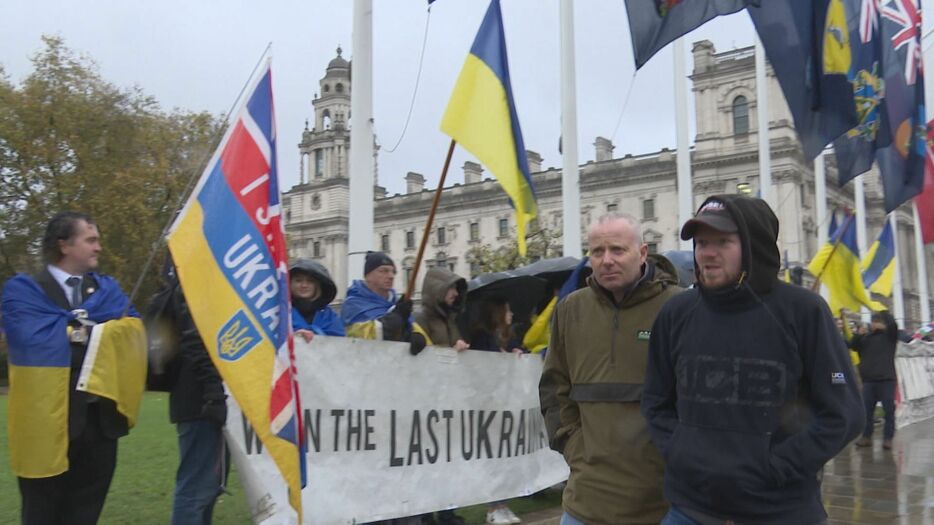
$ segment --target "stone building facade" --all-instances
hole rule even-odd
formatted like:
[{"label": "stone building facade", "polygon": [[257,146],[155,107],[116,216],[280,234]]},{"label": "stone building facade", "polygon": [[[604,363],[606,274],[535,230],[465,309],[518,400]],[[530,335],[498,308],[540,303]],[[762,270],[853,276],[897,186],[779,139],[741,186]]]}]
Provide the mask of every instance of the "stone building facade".
[{"label": "stone building facade", "polygon": [[[301,182],[285,194],[284,204],[291,257],[312,257],[326,265],[339,285],[360,277],[361,269],[346,269],[349,213],[362,203],[350,203],[347,162],[349,145],[350,67],[338,52],[320,83],[321,95],[314,98],[315,128],[305,130],[299,147],[302,159]],[[692,77],[697,130],[691,156],[694,204],[717,193],[759,193],[757,108],[754,47],[717,53],[709,40],[693,45],[694,67]],[[581,222],[586,244],[586,226],[605,212],[627,212],[642,220],[645,240],[652,252],[679,249],[675,150],[666,149],[648,154],[614,156],[614,147],[609,139],[597,137],[593,143],[595,160],[580,165]],[[485,176],[479,163],[464,163],[464,183],[445,188],[426,251],[427,265],[443,265],[468,278],[475,273],[466,255],[472,247],[487,244],[495,248],[513,242],[516,224],[505,195],[495,180]],[[813,163],[804,158],[793,125],[793,120],[771,68],[768,72],[770,146],[774,201],[780,222],[779,249],[791,266],[804,265],[816,254],[818,229],[829,225],[817,223]],[[406,193],[387,196],[384,189],[376,187],[373,249],[387,252],[401,269],[396,289],[403,289],[414,261],[433,195],[421,174],[411,172],[406,175]],[[562,225],[561,169],[542,169],[542,156],[529,150],[527,158],[538,198],[540,227],[559,233]],[[918,325],[920,314],[911,207],[907,204],[898,210],[900,262],[908,327]],[[885,223],[878,173],[864,174],[867,216],[867,241],[870,245]],[[837,186],[833,155],[826,155],[828,209],[853,207],[853,185]],[[934,269],[934,253],[928,249],[928,266]],[[933,291],[934,280],[926,276]]]}]

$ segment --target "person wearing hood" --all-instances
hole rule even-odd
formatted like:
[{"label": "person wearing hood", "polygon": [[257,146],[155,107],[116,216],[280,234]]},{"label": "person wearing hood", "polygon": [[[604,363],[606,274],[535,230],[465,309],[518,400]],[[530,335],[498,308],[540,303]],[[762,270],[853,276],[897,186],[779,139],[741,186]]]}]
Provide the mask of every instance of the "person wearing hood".
[{"label": "person wearing hood", "polygon": [[427,344],[452,347],[459,352],[468,348],[467,342],[462,338],[458,325],[458,316],[463,309],[467,287],[466,280],[445,268],[437,267],[431,267],[426,273],[422,286],[422,304],[415,315],[415,322],[426,332],[428,339]]},{"label": "person wearing hood", "polygon": [[289,273],[292,308],[292,327],[295,333],[303,337],[306,342],[310,341],[314,335],[345,336],[343,323],[329,305],[336,295],[336,287],[325,267],[317,262],[303,258],[295,261],[291,264]]},{"label": "person wearing hood", "polygon": [[682,240],[693,239],[697,287],[675,297],[663,307],[652,328],[642,407],[652,438],[665,460],[664,491],[672,507],[662,524],[752,523],[761,524],[825,524],[827,516],[821,501],[820,476],[823,465],[859,434],[864,422],[864,411],[852,365],[827,304],[810,290],[779,281],[778,219],[764,200],[737,195],[721,195],[708,198],[681,230]]},{"label": "person wearing hood", "polygon": [[669,508],[662,495],[663,462],[660,454],[649,438],[646,423],[639,411],[648,348],[649,330],[662,305],[680,292],[677,273],[670,261],[659,255],[649,255],[638,221],[629,215],[611,214],[600,218],[588,231],[589,255],[593,273],[587,280],[588,286],[572,293],[557,304],[552,322],[551,336],[539,388],[542,410],[551,448],[562,453],[571,471],[563,496],[562,525],[594,524],[599,525],[658,524]]},{"label": "person wearing hood", "polygon": [[364,280],[355,280],[348,290],[346,299],[341,308],[340,316],[346,330],[347,336],[365,339],[410,342],[410,354],[415,355],[421,352],[428,343],[423,330],[412,319],[412,300],[404,296],[398,297],[393,287],[396,271],[395,262],[383,252],[368,251],[365,257]]},{"label": "person wearing hood", "polygon": [[872,313],[869,333],[857,334],[850,339],[850,346],[859,354],[860,360],[858,367],[863,386],[862,390],[866,415],[866,421],[862,436],[856,443],[857,446],[871,446],[874,427],[874,412],[877,403],[881,402],[884,412],[883,449],[890,450],[895,432],[895,408],[896,376],[895,359],[898,340],[898,324],[888,310]]}]

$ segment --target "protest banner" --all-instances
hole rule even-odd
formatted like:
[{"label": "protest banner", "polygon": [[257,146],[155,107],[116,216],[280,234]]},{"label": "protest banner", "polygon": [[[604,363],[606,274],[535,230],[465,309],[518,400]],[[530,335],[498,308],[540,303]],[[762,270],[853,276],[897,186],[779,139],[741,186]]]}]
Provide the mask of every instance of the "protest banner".
[{"label": "protest banner", "polygon": [[[429,347],[417,357],[409,354],[408,344],[317,336],[310,344],[296,340],[296,358],[304,416],[303,429],[308,447],[308,483],[302,492],[305,524],[356,523],[407,516],[531,494],[567,479],[568,470],[563,458],[549,448],[538,399],[538,383],[542,367],[541,356],[475,351],[456,352],[449,348]],[[256,524],[297,523],[295,511],[288,504],[286,487],[236,403],[230,397],[227,433],[232,456]]]}]

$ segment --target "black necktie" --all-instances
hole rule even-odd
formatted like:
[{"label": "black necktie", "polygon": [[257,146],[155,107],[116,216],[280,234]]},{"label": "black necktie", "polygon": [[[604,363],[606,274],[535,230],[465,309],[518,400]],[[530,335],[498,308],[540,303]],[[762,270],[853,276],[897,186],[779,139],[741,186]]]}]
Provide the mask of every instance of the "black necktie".
[{"label": "black necktie", "polygon": [[77,307],[81,304],[82,300],[81,286],[82,277],[71,276],[64,281],[72,288],[71,293],[71,299],[70,299],[72,307]]}]

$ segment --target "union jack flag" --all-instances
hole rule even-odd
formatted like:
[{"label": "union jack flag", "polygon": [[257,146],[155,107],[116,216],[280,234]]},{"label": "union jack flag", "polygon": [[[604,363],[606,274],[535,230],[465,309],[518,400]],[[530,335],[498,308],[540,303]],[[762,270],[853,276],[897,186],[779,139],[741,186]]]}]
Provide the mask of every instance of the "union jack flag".
[{"label": "union jack flag", "polygon": [[873,37],[874,29],[878,27],[878,6],[879,0],[861,0],[860,13],[860,19],[859,32],[862,43],[867,43],[871,41]]},{"label": "union jack flag", "polygon": [[897,24],[900,29],[891,38],[893,47],[897,50],[904,49],[906,54],[904,75],[908,85],[914,85],[918,72],[922,67],[921,28],[922,22],[921,11],[914,0],[891,0],[882,7],[880,12],[881,16]]}]

